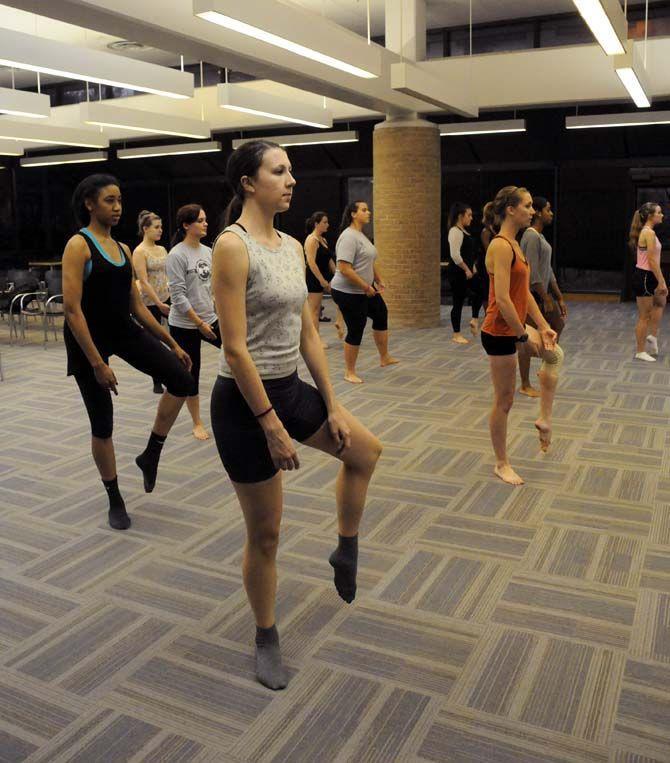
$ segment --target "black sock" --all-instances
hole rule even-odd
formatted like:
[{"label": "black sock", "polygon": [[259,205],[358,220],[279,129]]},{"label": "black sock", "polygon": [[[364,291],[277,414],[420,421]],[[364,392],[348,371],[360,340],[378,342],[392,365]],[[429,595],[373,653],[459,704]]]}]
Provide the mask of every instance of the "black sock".
[{"label": "black sock", "polygon": [[107,492],[110,506],[108,514],[108,520],[110,525],[113,529],[122,530],[128,529],[131,524],[131,520],[126,511],[125,504],[119,490],[117,476],[111,480],[102,480],[104,486]]},{"label": "black sock", "polygon": [[261,628],[257,626],[255,639],[256,651],[256,675],[259,682],[270,689],[276,690],[285,688],[288,683],[288,677],[282,661],[277,628],[275,624],[269,628]]},{"label": "black sock", "polygon": [[143,473],[145,492],[149,493],[153,491],[156,480],[159,460],[166,437],[157,435],[152,430],[147,446],[142,454],[136,458],[136,463]]},{"label": "black sock", "polygon": [[334,583],[340,597],[349,604],[355,599],[356,591],[357,562],[358,558],[358,535],[347,537],[339,535],[338,546],[329,558],[329,562],[334,569]]}]

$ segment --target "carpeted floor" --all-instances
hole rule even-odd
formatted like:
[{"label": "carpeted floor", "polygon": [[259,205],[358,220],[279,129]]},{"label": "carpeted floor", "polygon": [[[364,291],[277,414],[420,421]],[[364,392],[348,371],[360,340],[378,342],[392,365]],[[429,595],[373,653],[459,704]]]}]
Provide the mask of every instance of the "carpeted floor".
[{"label": "carpeted floor", "polygon": [[[106,528],[106,501],[88,450],[88,427],[75,383],[64,376],[63,343],[8,347],[6,324],[0,324],[0,342],[5,378],[0,387],[0,761],[114,763],[442,761],[453,763],[650,763],[670,760],[670,353],[655,364],[633,363],[633,305],[574,304],[564,342],[566,362],[556,405],[554,446],[549,456],[540,456],[533,427],[537,403],[518,396],[510,420],[512,460],[528,484],[515,490],[494,479],[486,419],[490,401],[487,361],[478,341],[462,349],[448,341],[448,329],[393,332],[392,344],[403,365],[377,369],[369,331],[360,358],[365,384],[357,389],[340,381],[342,364],[331,323],[324,330],[334,347],[328,351],[341,400],[384,440],[386,448],[370,493],[362,534],[358,600],[348,607],[334,593],[327,558],[336,537],[333,494],[336,463],[302,448],[302,469],[287,476],[279,569],[279,626],[292,679],[287,691],[273,694],[254,682],[251,645],[254,628],[240,579],[243,520],[212,443],[194,442],[185,410],[167,443],[155,493],[146,497],[132,459],[144,446],[157,400],[147,379],[117,361],[116,442],[120,481],[134,525],[124,534]],[[204,409],[216,368],[216,351],[204,349]]]}]

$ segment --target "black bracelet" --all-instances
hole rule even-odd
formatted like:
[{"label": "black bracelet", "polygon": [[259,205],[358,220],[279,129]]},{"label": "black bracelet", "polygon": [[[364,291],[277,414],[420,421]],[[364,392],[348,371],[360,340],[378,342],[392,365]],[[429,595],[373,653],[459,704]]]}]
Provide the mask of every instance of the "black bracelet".
[{"label": "black bracelet", "polygon": [[261,413],[255,415],[255,419],[259,419],[270,413],[275,408],[271,405],[269,408]]}]

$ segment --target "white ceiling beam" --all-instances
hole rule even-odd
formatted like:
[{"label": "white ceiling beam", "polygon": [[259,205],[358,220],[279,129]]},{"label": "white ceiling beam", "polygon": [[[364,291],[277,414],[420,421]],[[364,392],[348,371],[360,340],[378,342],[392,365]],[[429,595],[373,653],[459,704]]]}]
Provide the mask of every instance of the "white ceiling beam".
[{"label": "white ceiling beam", "polygon": [[46,118],[50,116],[51,109],[49,96],[45,94],[34,93],[27,91],[11,88],[0,88],[0,113],[21,118]]},{"label": "white ceiling beam", "polygon": [[477,117],[479,113],[478,108],[472,97],[472,90],[453,80],[438,78],[418,64],[413,64],[409,62],[399,62],[391,65],[391,88],[420,99],[438,108],[452,111],[463,116]]},{"label": "white ceiling beam", "polygon": [[108,137],[98,130],[72,127],[67,127],[51,124],[46,124],[42,121],[24,121],[14,120],[3,117],[0,120],[0,139],[18,140],[25,144],[48,144],[92,148],[106,148],[110,145]]},{"label": "white ceiling beam", "polygon": [[412,61],[420,61],[426,58],[426,0],[385,0],[385,45],[388,50]]},{"label": "white ceiling beam", "polygon": [[211,134],[210,125],[205,121],[177,116],[165,113],[145,111],[102,102],[85,102],[80,104],[80,114],[82,122],[103,127],[116,128],[122,128],[132,131],[160,135],[169,135],[199,139],[209,138]]}]

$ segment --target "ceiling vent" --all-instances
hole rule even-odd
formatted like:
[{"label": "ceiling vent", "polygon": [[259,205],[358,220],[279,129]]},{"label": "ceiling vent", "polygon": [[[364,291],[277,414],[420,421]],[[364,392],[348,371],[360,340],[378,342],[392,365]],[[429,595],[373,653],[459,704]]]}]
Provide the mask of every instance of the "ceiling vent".
[{"label": "ceiling vent", "polygon": [[107,44],[107,48],[111,50],[118,51],[138,50],[146,47],[141,43],[128,40],[118,40]]}]

